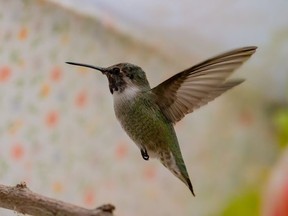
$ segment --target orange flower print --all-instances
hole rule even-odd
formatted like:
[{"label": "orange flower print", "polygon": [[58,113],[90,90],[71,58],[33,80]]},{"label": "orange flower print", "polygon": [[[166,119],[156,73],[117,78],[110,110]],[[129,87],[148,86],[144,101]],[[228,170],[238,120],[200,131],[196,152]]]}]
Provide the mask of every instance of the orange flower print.
[{"label": "orange flower print", "polygon": [[254,121],[253,116],[249,111],[243,110],[240,114],[240,122],[243,126],[247,126],[247,127],[252,125]]},{"label": "orange flower print", "polygon": [[77,67],[76,70],[77,68],[77,72],[78,72],[82,75],[87,74],[89,70],[87,69],[89,68],[83,67]]},{"label": "orange flower print", "polygon": [[28,36],[28,29],[25,27],[21,27],[21,28],[18,33],[18,39],[21,41],[25,40]]},{"label": "orange flower print", "polygon": [[40,96],[43,98],[47,97],[50,93],[51,92],[51,88],[50,85],[49,85],[46,83],[44,83],[41,88],[40,91]]},{"label": "orange flower print", "polygon": [[87,190],[84,195],[84,203],[89,206],[92,206],[94,204],[95,200],[95,195],[92,190]]},{"label": "orange flower print", "polygon": [[76,106],[80,108],[84,107],[87,103],[87,93],[86,91],[82,91],[80,92],[76,95],[75,102]]},{"label": "orange flower print", "polygon": [[11,148],[11,155],[12,159],[16,160],[20,160],[23,156],[24,154],[24,150],[23,146],[19,143],[14,144]]},{"label": "orange flower print", "polygon": [[11,68],[7,66],[2,66],[4,67],[0,67],[0,82],[4,82],[8,80],[11,76]]},{"label": "orange flower print", "polygon": [[60,40],[63,45],[69,44],[68,43],[70,39],[69,35],[67,34],[63,34]]},{"label": "orange flower print", "polygon": [[62,183],[58,181],[57,181],[53,183],[52,186],[54,192],[59,193],[63,192],[63,187],[64,187]]},{"label": "orange flower print", "polygon": [[49,127],[55,127],[57,124],[59,120],[59,113],[56,111],[51,111],[48,113],[47,114],[45,118],[46,125]]},{"label": "orange flower print", "polygon": [[59,81],[62,77],[62,71],[60,67],[56,66],[51,70],[51,77],[52,81]]},{"label": "orange flower print", "polygon": [[156,175],[156,171],[154,167],[146,167],[144,170],[144,177],[149,180],[151,180],[155,179]]},{"label": "orange flower print", "polygon": [[121,143],[118,144],[116,148],[116,153],[115,151],[116,155],[117,160],[118,159],[122,159],[127,155],[128,151],[127,145],[126,144],[121,142]]}]

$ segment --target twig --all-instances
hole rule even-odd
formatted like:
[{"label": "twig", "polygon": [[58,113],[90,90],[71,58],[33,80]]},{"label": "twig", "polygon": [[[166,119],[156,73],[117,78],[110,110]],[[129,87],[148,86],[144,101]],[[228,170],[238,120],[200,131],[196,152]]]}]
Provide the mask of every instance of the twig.
[{"label": "twig", "polygon": [[113,216],[113,211],[115,208],[114,206],[109,204],[101,206],[95,209],[87,209],[71,204],[43,196],[39,194],[33,192],[28,188],[24,182],[16,185],[14,187],[2,185],[0,183],[0,207],[13,210],[23,214],[27,214],[35,216]]}]

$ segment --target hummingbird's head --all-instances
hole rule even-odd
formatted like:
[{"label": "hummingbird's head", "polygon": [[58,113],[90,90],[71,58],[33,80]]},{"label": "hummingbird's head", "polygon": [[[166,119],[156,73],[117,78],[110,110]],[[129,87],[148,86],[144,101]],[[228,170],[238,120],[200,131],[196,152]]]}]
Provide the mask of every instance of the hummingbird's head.
[{"label": "hummingbird's head", "polygon": [[115,92],[120,92],[120,93],[126,89],[126,88],[130,88],[135,87],[141,90],[149,90],[150,88],[145,72],[143,71],[141,67],[128,63],[122,63],[116,64],[106,68],[89,65],[85,64],[70,62],[66,62],[66,63],[74,65],[92,68],[102,72],[102,74],[106,75],[108,79],[109,83],[109,88],[112,95]]}]

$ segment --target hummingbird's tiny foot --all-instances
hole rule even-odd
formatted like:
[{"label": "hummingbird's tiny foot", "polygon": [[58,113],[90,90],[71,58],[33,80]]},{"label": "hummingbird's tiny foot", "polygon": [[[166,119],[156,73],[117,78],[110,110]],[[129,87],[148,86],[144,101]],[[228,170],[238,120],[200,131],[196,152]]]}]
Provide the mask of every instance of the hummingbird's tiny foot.
[{"label": "hummingbird's tiny foot", "polygon": [[141,148],[141,154],[144,160],[149,160],[149,156],[147,152],[146,148]]}]

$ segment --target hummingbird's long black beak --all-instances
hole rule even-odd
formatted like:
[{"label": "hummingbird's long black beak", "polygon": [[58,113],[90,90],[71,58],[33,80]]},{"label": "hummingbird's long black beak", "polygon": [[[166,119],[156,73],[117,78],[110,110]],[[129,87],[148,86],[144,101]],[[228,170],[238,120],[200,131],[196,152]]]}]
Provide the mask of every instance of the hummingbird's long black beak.
[{"label": "hummingbird's long black beak", "polygon": [[68,64],[79,66],[87,67],[90,68],[95,69],[100,71],[104,74],[106,74],[108,71],[106,68],[94,66],[86,64],[71,62],[65,62]]}]

